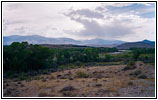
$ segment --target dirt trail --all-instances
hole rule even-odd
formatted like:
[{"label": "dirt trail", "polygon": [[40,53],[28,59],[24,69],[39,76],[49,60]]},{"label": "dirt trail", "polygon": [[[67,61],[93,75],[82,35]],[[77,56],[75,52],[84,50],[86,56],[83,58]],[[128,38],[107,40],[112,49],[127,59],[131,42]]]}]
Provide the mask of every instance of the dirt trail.
[{"label": "dirt trail", "polygon": [[[155,72],[154,66],[148,65],[141,62],[137,62],[136,64],[136,68],[131,70],[127,70],[125,71],[121,70],[127,65],[107,66],[98,67],[100,66],[94,66],[86,68],[80,68],[51,73],[52,74],[46,75],[34,76],[32,80],[16,81],[17,80],[4,79],[3,86],[3,91],[4,97],[57,97],[108,97],[154,97],[155,95],[155,76],[154,72]],[[143,77],[144,74],[147,77]]]}]

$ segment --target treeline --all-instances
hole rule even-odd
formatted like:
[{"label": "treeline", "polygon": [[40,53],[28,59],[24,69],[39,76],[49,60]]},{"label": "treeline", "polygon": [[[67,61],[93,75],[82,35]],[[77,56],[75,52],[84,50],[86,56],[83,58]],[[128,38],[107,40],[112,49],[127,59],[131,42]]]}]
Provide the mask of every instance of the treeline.
[{"label": "treeline", "polygon": [[[129,62],[130,61],[135,61],[140,60],[145,62],[146,61],[147,62],[151,60],[152,62],[155,61],[155,49],[153,48],[130,48],[131,52],[127,52],[122,54],[118,54],[114,55],[108,54],[106,53],[115,52],[119,51],[115,48],[97,48],[93,47],[81,48],[52,48],[44,47],[39,45],[35,45],[29,44],[26,42],[18,43],[20,42],[15,42],[8,46],[3,46],[3,67],[4,71],[13,71],[19,73],[19,72],[23,72],[36,71],[46,69],[52,69],[56,70],[58,69],[60,65],[75,64],[87,63],[94,62],[116,62],[123,61],[125,64]],[[99,54],[103,54],[101,53],[106,54],[102,56],[104,57],[100,57]]]},{"label": "treeline", "polygon": [[30,44],[30,45],[26,42],[18,43],[20,42],[15,42],[11,44],[11,45],[3,47],[3,67],[4,71],[8,71],[25,72],[32,71],[42,69],[46,69],[50,68],[57,69],[58,67],[58,65],[69,64],[69,63],[82,62],[86,63],[87,62],[93,62],[98,61],[99,56],[98,55],[99,53],[104,52],[114,52],[118,50],[115,48],[51,48],[43,47],[38,45],[34,45]]},{"label": "treeline", "polygon": [[130,50],[132,50],[134,60],[140,60],[146,62],[153,61],[151,62],[155,61],[155,48],[130,48]]},{"label": "treeline", "polygon": [[154,54],[155,52],[155,48],[130,48],[130,50],[132,50],[134,52],[138,52],[142,54]]}]

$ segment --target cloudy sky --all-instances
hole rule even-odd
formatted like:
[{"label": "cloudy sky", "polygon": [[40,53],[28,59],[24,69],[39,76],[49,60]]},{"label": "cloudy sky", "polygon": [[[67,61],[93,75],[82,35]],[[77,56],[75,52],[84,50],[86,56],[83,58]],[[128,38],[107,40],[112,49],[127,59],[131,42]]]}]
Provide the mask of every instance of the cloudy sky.
[{"label": "cloudy sky", "polygon": [[59,2],[39,3],[3,3],[3,36],[16,35],[39,35],[47,37],[66,37],[75,39],[80,40],[88,39],[99,38],[107,40],[114,40],[133,41],[137,41],[147,39],[151,40],[155,40],[155,25],[156,21],[155,16],[155,3],[112,3],[100,2],[102,3],[96,2]]}]

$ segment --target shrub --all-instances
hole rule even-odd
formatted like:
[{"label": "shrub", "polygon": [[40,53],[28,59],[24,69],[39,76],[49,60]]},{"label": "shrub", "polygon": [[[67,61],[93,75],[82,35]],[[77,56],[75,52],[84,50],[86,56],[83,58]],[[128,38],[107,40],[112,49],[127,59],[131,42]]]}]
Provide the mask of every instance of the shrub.
[{"label": "shrub", "polygon": [[137,77],[141,79],[146,79],[148,77],[144,74],[141,75]]},{"label": "shrub", "polygon": [[80,61],[76,61],[78,62],[75,62],[76,67],[77,66],[81,66],[81,62]]},{"label": "shrub", "polygon": [[127,63],[127,66],[134,66],[135,64],[135,62],[131,61]]},{"label": "shrub", "polygon": [[136,76],[142,73],[141,70],[136,70],[136,71],[129,74],[131,76]]},{"label": "shrub", "polygon": [[128,85],[133,85],[133,82],[128,82]]},{"label": "shrub", "polygon": [[88,78],[90,76],[88,75],[84,72],[80,72],[82,71],[76,73],[76,75],[77,78]]},{"label": "shrub", "polygon": [[24,80],[29,79],[27,78],[29,77],[22,75],[18,77],[18,80]]},{"label": "shrub", "polygon": [[135,63],[136,62],[128,62],[127,66],[125,66],[122,70],[122,71],[131,70],[136,68]]},{"label": "shrub", "polygon": [[142,73],[141,70],[136,70],[134,73],[136,76]]},{"label": "shrub", "polygon": [[131,70],[136,68],[136,66],[126,66],[121,70],[124,71]]}]

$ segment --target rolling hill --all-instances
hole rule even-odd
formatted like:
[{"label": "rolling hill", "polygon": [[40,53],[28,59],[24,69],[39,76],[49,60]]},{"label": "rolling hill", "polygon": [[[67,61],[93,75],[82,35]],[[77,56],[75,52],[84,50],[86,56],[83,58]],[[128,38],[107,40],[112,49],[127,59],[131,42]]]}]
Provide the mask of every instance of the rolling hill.
[{"label": "rolling hill", "polygon": [[135,42],[129,42],[121,44],[115,47],[118,49],[129,49],[133,47],[142,48],[155,48],[155,42],[154,41],[144,40],[143,41]]}]

